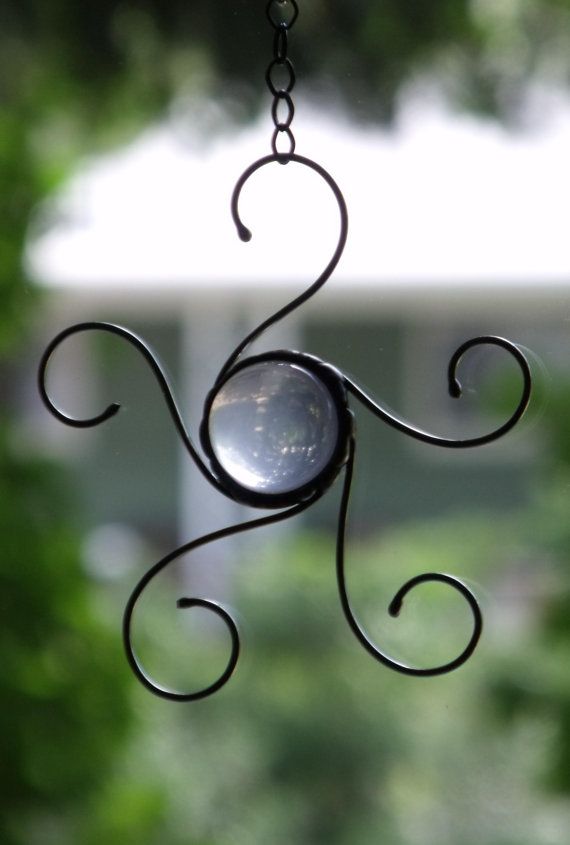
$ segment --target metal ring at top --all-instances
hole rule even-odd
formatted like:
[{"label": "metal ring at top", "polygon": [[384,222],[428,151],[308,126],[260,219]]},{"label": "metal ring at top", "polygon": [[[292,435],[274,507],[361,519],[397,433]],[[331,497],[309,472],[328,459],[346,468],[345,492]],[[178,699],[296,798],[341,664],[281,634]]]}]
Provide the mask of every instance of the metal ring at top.
[{"label": "metal ring at top", "polygon": [[[299,13],[299,9],[296,0],[269,0],[269,1],[266,7],[266,14],[269,21],[272,26],[277,29],[281,28],[289,29],[293,26],[297,19]],[[273,9],[277,6],[292,6],[292,12],[289,20],[277,20],[273,13]]]}]

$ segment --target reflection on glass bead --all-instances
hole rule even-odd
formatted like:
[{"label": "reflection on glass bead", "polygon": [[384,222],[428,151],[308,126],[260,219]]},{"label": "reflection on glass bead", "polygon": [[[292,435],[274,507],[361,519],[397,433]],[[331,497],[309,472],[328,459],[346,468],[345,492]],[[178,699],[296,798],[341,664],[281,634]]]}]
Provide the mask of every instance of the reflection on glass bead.
[{"label": "reflection on glass bead", "polygon": [[217,459],[226,472],[238,483],[249,490],[271,494],[284,494],[308,484],[320,474],[332,458],[338,440],[339,424],[335,404],[327,387],[307,369],[296,364],[282,361],[264,361],[241,369],[222,386],[212,404],[209,423],[210,442]]}]

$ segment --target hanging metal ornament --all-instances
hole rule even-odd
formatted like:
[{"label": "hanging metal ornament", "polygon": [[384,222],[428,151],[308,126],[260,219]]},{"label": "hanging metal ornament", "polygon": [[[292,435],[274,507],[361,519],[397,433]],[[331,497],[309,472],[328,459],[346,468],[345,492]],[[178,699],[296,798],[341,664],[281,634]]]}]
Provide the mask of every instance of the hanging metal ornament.
[{"label": "hanging metal ornament", "polygon": [[225,622],[231,637],[231,651],[225,670],[215,682],[201,690],[183,693],[164,688],[148,676],[133,649],[131,633],[133,610],[146,587],[169,564],[197,548],[235,534],[291,518],[310,508],[329,488],[341,471],[345,471],[337,528],[336,569],[341,606],[350,627],[364,648],[379,662],[400,673],[415,676],[432,676],[452,671],[467,661],[479,641],[483,621],[477,601],[465,584],[451,575],[429,572],[406,581],[389,604],[388,613],[397,617],[408,592],[423,582],[443,582],[462,594],[472,613],[473,629],[468,643],[454,660],[429,668],[414,668],[390,658],[371,641],[356,618],[348,595],[345,574],[345,532],[355,456],[356,438],[348,397],[353,397],[381,420],[411,438],[443,448],[458,449],[478,447],[498,439],[514,427],[527,408],[532,387],[529,365],[518,347],[503,337],[479,336],[463,343],[451,357],[447,376],[450,395],[457,398],[462,394],[456,371],[464,355],[475,347],[492,345],[505,350],[515,359],[522,375],[522,392],[516,409],[507,421],[489,433],[466,439],[450,439],[425,432],[387,411],[346,375],[327,362],[299,351],[279,350],[247,358],[243,353],[263,332],[301,306],[325,284],[340,260],[347,238],[348,218],[344,197],[334,179],[321,165],[296,153],[296,142],[291,128],[295,110],[291,95],[296,81],[294,68],[288,54],[289,34],[298,17],[297,0],[269,0],[265,11],[274,32],[274,54],[265,76],[273,101],[271,110],[274,126],[270,153],[250,165],[236,183],[231,201],[231,212],[241,241],[249,241],[253,236],[240,217],[239,206],[242,190],[253,174],[270,165],[299,165],[315,171],[327,184],[338,207],[340,224],[337,247],[325,268],[307,290],[265,320],[239,344],[222,367],[205,402],[199,435],[205,461],[190,437],[164,371],[157,357],[140,337],[125,328],[104,322],[84,322],[65,329],[52,340],[42,357],[39,369],[39,388],[44,404],[57,419],[69,426],[84,428],[96,426],[116,415],[120,406],[114,402],[96,417],[75,420],[56,407],[46,389],[46,370],[53,353],[67,337],[83,332],[102,331],[124,338],[142,354],[157,380],[179,436],[200,472],[222,494],[245,505],[282,511],[219,530],[179,546],[150,568],[136,585],[125,607],[123,626],[124,645],[129,662],[137,678],[154,694],[175,701],[191,701],[210,695],[225,685],[235,669],[241,647],[237,627],[229,612],[214,601],[201,598],[180,598],[178,608],[204,607],[214,612]]}]

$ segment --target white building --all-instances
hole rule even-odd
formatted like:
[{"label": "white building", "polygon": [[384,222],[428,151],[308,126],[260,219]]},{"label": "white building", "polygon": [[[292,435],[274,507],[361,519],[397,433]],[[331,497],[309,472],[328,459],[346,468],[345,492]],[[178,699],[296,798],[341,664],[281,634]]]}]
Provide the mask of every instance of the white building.
[{"label": "white building", "polygon": [[[469,396],[458,409],[445,395],[445,363],[459,342],[475,334],[505,334],[552,361],[570,340],[570,255],[567,214],[570,191],[570,108],[559,108],[541,128],[515,135],[495,124],[450,115],[440,108],[408,105],[394,130],[354,128],[336,117],[317,115],[299,106],[295,123],[297,151],[327,167],[345,194],[350,216],[348,245],[336,273],[309,304],[261,341],[263,348],[294,346],[319,354],[347,369],[389,404],[431,428],[470,425]],[[172,126],[152,127],[126,149],[87,163],[43,216],[29,249],[31,274],[51,291],[47,337],[73,322],[104,318],[155,334],[175,372],[192,430],[197,430],[202,401],[224,359],[246,331],[313,281],[331,257],[338,233],[338,208],[327,186],[312,172],[294,164],[259,171],[244,190],[241,215],[255,236],[248,245],[237,239],[228,205],[234,183],[246,166],[269,151],[270,129],[265,117],[257,124],[201,145]],[[69,431],[52,422],[50,436],[92,451],[88,476],[101,502],[102,520],[118,509],[118,518],[157,519],[150,532],[170,531],[167,514],[177,511],[181,536],[210,530],[236,518],[235,507],[208,488],[187,460],[179,464],[178,495],[165,488],[161,472],[175,454],[161,437],[175,439],[171,429],[141,429],[141,421],[160,417],[160,396],[132,355],[118,349],[126,371],[118,377],[77,354],[63,362],[54,392],[71,383],[75,398],[84,384],[89,403],[96,384],[102,404],[122,397],[102,398],[109,384],[135,382],[141,403],[132,426],[119,434]],[[360,496],[364,523],[378,510],[381,522],[424,507],[436,485],[444,508],[463,502],[456,489],[457,461],[465,468],[476,498],[485,502],[490,476],[499,499],[523,477],[530,433],[512,434],[511,444],[491,446],[485,456],[451,455],[406,441],[397,447],[376,420],[360,424],[371,455],[365,462]],[[134,479],[135,494],[110,481],[106,471]],[[478,374],[466,365],[468,386],[476,391]],[[125,466],[108,452],[114,442],[118,454],[125,448]],[[142,438],[136,458],[124,444]],[[132,506],[121,509],[122,498],[131,496]]]}]

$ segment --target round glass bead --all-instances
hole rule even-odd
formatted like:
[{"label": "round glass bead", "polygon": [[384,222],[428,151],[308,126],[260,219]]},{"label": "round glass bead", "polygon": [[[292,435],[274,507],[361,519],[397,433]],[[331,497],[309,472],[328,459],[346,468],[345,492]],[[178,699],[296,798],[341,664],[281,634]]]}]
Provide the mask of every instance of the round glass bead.
[{"label": "round glass bead", "polygon": [[323,382],[309,370],[295,363],[269,360],[246,366],[228,379],[214,398],[209,415],[209,436],[214,454],[225,472],[240,485],[252,491],[278,495],[287,493],[311,483],[329,464],[337,445],[339,430],[338,412],[330,392]]}]

